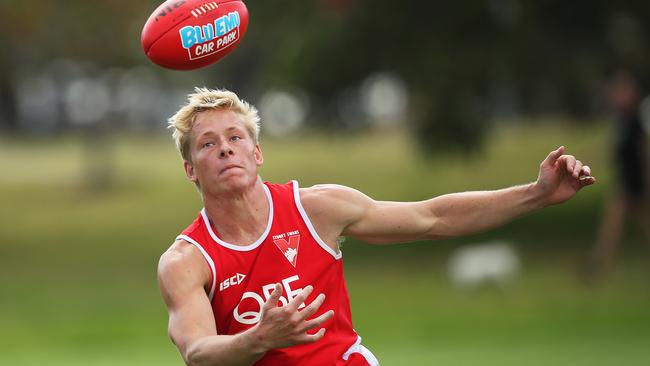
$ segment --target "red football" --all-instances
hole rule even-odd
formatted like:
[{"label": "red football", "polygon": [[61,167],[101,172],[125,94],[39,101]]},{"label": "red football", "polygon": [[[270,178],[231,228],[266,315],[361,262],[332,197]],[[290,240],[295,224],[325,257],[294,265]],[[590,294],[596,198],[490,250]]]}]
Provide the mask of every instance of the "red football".
[{"label": "red football", "polygon": [[195,69],[206,66],[219,60],[231,52],[239,44],[245,33],[248,25],[249,19],[247,8],[241,0],[167,0],[156,9],[151,15],[144,26],[141,37],[141,43],[144,51],[148,58],[160,66],[171,69],[186,70]]}]

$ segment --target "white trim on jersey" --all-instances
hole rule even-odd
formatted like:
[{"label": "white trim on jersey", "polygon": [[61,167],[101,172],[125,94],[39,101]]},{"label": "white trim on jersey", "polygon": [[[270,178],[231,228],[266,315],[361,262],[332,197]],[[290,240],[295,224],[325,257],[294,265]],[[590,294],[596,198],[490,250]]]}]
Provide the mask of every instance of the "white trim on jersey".
[{"label": "white trim on jersey", "polygon": [[358,336],[357,340],[342,356],[343,360],[348,360],[352,353],[358,353],[362,355],[366,360],[370,366],[379,366],[379,362],[372,352],[361,344],[361,338],[362,337]]},{"label": "white trim on jersey", "polygon": [[337,260],[343,257],[340,249],[337,254],[337,252],[324,242],[317,233],[301,203],[299,192],[299,185],[296,180],[292,180],[294,193],[294,197],[296,205],[300,213],[302,218],[309,230],[311,234],[318,244],[326,251],[333,256]]},{"label": "white trim on jersey", "polygon": [[258,247],[265,240],[268,235],[272,226],[274,211],[273,201],[269,190],[267,186],[263,184],[263,188],[269,204],[269,213],[267,226],[265,230],[262,234],[254,243],[247,245],[237,245],[226,242],[220,239],[213,231],[210,222],[204,207],[201,211],[201,215],[203,219],[209,233],[213,240],[222,246],[233,250],[240,251],[249,251],[254,249]]},{"label": "white trim on jersey", "polygon": [[177,240],[181,239],[186,241],[198,248],[208,263],[210,267],[212,274],[212,283],[211,288],[209,292],[209,300],[212,302],[214,294],[216,287],[216,268],[214,263],[212,259],[202,246],[197,242],[188,236],[186,235],[180,235],[175,239]]}]

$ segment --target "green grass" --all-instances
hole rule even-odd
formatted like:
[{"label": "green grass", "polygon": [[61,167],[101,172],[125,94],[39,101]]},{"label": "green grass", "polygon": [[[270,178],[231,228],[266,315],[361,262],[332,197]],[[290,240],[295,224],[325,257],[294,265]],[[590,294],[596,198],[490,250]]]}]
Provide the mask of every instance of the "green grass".
[{"label": "green grass", "polygon": [[[343,248],[356,329],[384,365],[614,365],[645,365],[650,357],[650,275],[648,255],[640,247],[633,231],[613,273],[597,287],[585,287],[580,280],[580,266],[594,239],[602,202],[610,179],[606,164],[605,131],[602,127],[571,128],[556,126],[497,130],[483,153],[472,158],[443,154],[428,159],[417,155],[412,142],[400,133],[372,134],[344,137],[306,135],[289,139],[263,141],[266,161],[262,177],[280,183],[296,177],[304,185],[326,182],[348,184],[382,200],[417,200],[452,191],[495,188],[534,180],[539,162],[556,145],[563,144],[591,164],[600,182],[568,203],[539,212],[494,231],[463,239],[382,247],[347,240]],[[104,191],[88,189],[84,168],[89,154],[79,137],[64,137],[51,142],[37,139],[0,139],[0,218],[0,365],[182,365],[166,334],[166,314],[157,290],[155,271],[158,258],[178,232],[193,219],[200,206],[199,195],[183,176],[180,161],[168,136],[139,137],[112,137],[113,149],[100,151],[113,158],[98,162],[113,168],[112,188]],[[446,259],[455,247],[469,243],[502,238],[516,243],[525,263],[521,276],[509,286],[466,291],[452,287],[444,273]]]},{"label": "green grass", "polygon": [[435,267],[418,266],[411,271],[395,267],[381,277],[380,284],[373,273],[356,274],[350,286],[358,298],[371,300],[366,302],[353,303],[357,322],[357,329],[368,333],[364,340],[375,348],[377,356],[387,365],[414,364],[420,365],[449,364],[514,365],[518,364],[613,365],[624,355],[625,364],[641,365],[647,362],[648,325],[650,320],[647,309],[650,294],[647,289],[647,272],[644,281],[632,282],[618,278],[597,290],[581,288],[570,273],[554,272],[549,268],[529,268],[521,279],[509,289],[489,288],[476,292],[465,292],[449,288]]}]

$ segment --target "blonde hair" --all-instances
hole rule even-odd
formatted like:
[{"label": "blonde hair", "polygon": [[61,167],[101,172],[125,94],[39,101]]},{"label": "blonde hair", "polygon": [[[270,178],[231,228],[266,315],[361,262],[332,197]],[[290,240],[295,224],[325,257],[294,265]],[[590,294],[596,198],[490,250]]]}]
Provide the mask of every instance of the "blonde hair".
[{"label": "blonde hair", "polygon": [[168,120],[169,128],[174,130],[172,135],[175,141],[177,147],[183,159],[191,162],[190,143],[190,135],[197,116],[200,113],[208,110],[221,109],[230,110],[241,115],[246,128],[257,145],[258,141],[260,128],[259,124],[260,120],[257,109],[253,106],[245,101],[240,99],[235,93],[224,89],[197,88],[194,93],[189,94],[187,104],[183,106]]}]

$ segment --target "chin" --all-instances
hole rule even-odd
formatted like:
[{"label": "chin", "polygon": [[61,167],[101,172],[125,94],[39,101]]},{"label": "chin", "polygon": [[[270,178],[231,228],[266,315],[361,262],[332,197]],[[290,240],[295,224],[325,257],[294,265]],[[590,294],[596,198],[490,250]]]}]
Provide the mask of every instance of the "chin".
[{"label": "chin", "polygon": [[218,182],[215,186],[217,192],[230,192],[235,193],[244,191],[250,187],[255,184],[256,178],[248,177],[244,175],[234,174],[226,177]]}]

